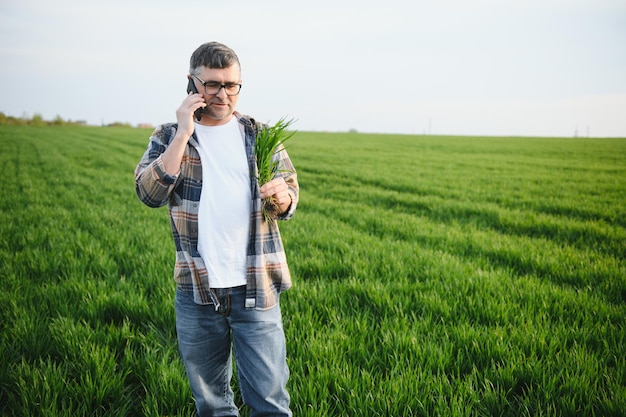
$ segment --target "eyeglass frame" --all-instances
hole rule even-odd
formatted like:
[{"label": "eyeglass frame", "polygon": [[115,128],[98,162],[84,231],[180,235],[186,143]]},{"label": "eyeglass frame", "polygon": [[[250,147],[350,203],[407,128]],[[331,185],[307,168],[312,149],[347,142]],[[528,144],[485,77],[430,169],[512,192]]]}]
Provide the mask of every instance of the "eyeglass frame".
[{"label": "eyeglass frame", "polygon": [[[206,94],[215,95],[219,94],[223,88],[227,96],[235,96],[239,94],[243,85],[240,83],[234,83],[220,84],[218,82],[214,81],[204,81],[197,76],[192,74],[190,74],[191,76],[199,81],[204,88],[204,90]],[[216,92],[212,93],[207,92],[207,84],[208,84],[211,83],[219,84],[219,88],[218,88]],[[228,93],[226,88],[231,86],[235,86],[235,85],[239,87],[237,93],[233,94]]]}]

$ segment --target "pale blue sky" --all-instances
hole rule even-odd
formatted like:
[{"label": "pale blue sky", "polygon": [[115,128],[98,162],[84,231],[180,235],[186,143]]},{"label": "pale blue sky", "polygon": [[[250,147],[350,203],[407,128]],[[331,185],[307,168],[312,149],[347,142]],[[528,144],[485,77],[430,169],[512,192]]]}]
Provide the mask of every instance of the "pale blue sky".
[{"label": "pale blue sky", "polygon": [[626,136],[626,0],[426,0],[422,1],[318,0],[307,5],[292,1],[182,1],[0,0],[0,111],[13,116],[42,114],[47,120],[59,115],[65,119],[85,120],[92,124],[120,122],[156,124],[175,120],[175,111],[184,97],[189,58],[195,48],[210,39],[224,42],[238,52],[242,65],[244,83],[238,110],[270,123],[284,116],[295,118],[297,130],[449,134],[559,136]]}]

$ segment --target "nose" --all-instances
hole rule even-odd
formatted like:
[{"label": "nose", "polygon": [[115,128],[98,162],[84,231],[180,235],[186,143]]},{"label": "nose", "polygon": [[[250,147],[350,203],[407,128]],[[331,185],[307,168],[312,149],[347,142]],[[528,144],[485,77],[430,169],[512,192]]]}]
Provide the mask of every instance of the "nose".
[{"label": "nose", "polygon": [[225,92],[225,87],[223,84],[215,95],[221,98],[223,98],[227,97],[226,90]]}]

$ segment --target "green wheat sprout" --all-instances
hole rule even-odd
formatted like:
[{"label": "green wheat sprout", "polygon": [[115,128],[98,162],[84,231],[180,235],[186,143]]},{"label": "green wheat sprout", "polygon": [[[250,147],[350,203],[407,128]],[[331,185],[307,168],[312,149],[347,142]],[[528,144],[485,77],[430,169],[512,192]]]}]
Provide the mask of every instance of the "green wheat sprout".
[{"label": "green wheat sprout", "polygon": [[[260,186],[272,180],[278,171],[278,161],[273,160],[273,156],[279,152],[284,148],[284,143],[293,136],[297,132],[288,130],[289,126],[295,121],[282,118],[274,125],[265,127],[258,133],[255,144],[255,153],[258,169],[258,181]],[[279,208],[273,197],[268,197],[263,200],[262,211],[265,220],[272,223],[277,217]]]}]

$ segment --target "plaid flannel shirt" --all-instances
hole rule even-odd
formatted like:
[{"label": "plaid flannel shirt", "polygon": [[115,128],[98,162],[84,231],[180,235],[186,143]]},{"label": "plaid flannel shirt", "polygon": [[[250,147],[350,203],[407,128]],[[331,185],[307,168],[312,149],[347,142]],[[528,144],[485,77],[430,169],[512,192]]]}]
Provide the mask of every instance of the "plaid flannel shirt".
[{"label": "plaid flannel shirt", "polygon": [[[202,166],[197,148],[198,144],[195,132],[189,140],[184,153],[179,174],[172,176],[165,171],[161,156],[175,135],[178,124],[160,125],[151,135],[147,149],[135,170],[135,188],[139,199],[149,207],[161,207],[167,204],[176,252],[176,261],[174,269],[174,278],[178,288],[192,292],[194,301],[199,304],[214,304],[217,310],[220,304],[210,286],[210,279],[206,266],[198,251],[198,212],[202,187]],[[250,173],[250,183],[252,199],[252,212],[250,220],[250,232],[247,250],[246,289],[246,307],[262,310],[270,308],[277,304],[280,293],[291,287],[291,278],[277,222],[266,222],[261,211],[260,186],[257,181],[258,173],[254,148],[257,129],[262,127],[252,119],[235,112],[242,132]],[[277,176],[283,176],[288,185],[292,203],[288,211],[279,216],[278,220],[287,220],[294,215],[298,200],[299,189],[296,172],[286,151],[283,149],[273,157],[279,162]]]}]

